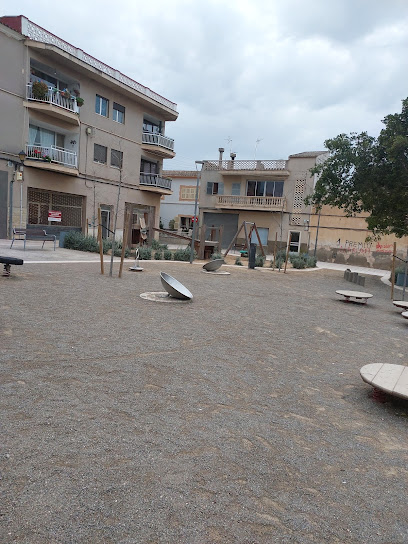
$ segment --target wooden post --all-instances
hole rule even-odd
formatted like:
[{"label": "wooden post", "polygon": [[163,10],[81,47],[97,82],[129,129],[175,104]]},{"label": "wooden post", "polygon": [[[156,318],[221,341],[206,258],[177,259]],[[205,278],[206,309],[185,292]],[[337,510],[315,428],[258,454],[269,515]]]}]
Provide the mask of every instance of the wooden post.
[{"label": "wooden post", "polygon": [[253,225],[253,231],[254,229],[257,236],[260,247],[262,254],[265,258],[266,260],[266,254],[265,254],[263,246],[255,223]]},{"label": "wooden post", "polygon": [[291,239],[291,233],[290,235],[287,249],[286,256],[285,265],[284,269],[284,273],[286,273],[286,271],[288,259],[290,249]]},{"label": "wooden post", "polygon": [[277,247],[277,231],[275,234],[275,242],[273,258],[273,271],[275,268],[276,257]]},{"label": "wooden post", "polygon": [[221,247],[222,242],[223,230],[224,228],[222,224],[219,228],[219,232],[218,247],[218,251],[221,255],[222,245]]},{"label": "wooden post", "polygon": [[395,299],[394,298],[394,294],[395,274],[395,267],[396,247],[396,242],[394,242],[393,247],[392,270],[391,268],[391,300]]},{"label": "wooden post", "polygon": [[102,233],[101,218],[101,210],[99,206],[98,211],[98,235],[99,249],[100,257],[101,273],[103,276],[104,272],[103,249]]},{"label": "wooden post", "polygon": [[118,277],[121,278],[122,274],[124,257],[127,243],[128,228],[128,224],[130,219],[129,216],[129,212],[127,208],[125,209],[124,220],[123,231],[122,246],[121,257],[119,271]]}]

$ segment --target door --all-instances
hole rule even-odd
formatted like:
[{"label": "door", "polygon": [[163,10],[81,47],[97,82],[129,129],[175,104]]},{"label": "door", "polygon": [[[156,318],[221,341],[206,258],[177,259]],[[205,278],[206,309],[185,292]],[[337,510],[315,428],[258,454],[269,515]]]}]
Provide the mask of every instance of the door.
[{"label": "door", "polygon": [[[267,246],[269,230],[268,228],[258,228],[257,226],[258,233],[263,247],[266,248]],[[258,245],[258,238],[256,234],[255,230],[251,233],[251,238],[250,243],[254,243]]]},{"label": "door", "polygon": [[238,222],[239,214],[228,214],[206,213],[206,211],[203,215],[203,221],[206,226],[209,227],[213,226],[218,227],[223,225],[222,248],[227,248],[233,239],[238,229]]},{"label": "door", "polygon": [[101,222],[102,234],[102,238],[106,239],[109,237],[110,217],[110,209],[103,209],[102,207],[101,212]]},{"label": "door", "polygon": [[300,232],[298,231],[290,231],[289,235],[291,239],[289,250],[291,252],[299,253],[300,249]]}]

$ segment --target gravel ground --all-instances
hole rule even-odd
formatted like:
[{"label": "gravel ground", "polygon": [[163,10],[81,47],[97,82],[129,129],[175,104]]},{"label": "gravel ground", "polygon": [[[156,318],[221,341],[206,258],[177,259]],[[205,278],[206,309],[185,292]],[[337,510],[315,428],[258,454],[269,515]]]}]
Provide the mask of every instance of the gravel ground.
[{"label": "gravel ground", "polygon": [[[359,367],[372,362],[408,364],[407,323],[389,301],[389,289],[375,276],[367,277],[364,289],[375,295],[366,305],[346,303],[335,294],[336,289],[361,289],[343,280],[342,271],[281,272],[230,267],[231,276],[203,274],[199,265],[143,262],[144,273],[129,272],[127,263],[122,279],[99,275],[99,264],[29,264],[12,268],[11,278],[0,277],[2,388],[1,399],[1,542],[35,544],[102,543],[128,544],[407,543],[408,403],[388,398],[384,405],[371,400],[372,389],[359,377]],[[160,304],[138,297],[145,291],[163,291],[158,271],[163,270],[176,277],[194,294],[193,302]]]}]

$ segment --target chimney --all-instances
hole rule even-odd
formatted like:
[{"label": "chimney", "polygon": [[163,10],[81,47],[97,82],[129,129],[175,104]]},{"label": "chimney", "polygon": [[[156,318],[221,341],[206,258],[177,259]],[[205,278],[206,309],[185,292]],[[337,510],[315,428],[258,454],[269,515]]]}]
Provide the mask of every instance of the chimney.
[{"label": "chimney", "polygon": [[219,161],[222,161],[224,150],[225,152],[224,148],[219,147],[221,148],[218,149],[219,153]]},{"label": "chimney", "polygon": [[232,161],[234,161],[236,157],[236,153],[232,152],[231,151],[230,156]]}]

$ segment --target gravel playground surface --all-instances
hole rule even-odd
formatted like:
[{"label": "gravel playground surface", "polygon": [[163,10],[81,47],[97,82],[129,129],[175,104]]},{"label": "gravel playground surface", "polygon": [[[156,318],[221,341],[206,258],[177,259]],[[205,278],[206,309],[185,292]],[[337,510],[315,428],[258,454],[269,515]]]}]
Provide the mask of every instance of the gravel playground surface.
[{"label": "gravel playground surface", "polygon": [[[367,277],[364,290],[375,294],[366,305],[343,302],[335,289],[362,289],[343,280],[343,272],[325,270],[280,272],[223,266],[231,275],[204,275],[199,265],[141,261],[144,272],[130,272],[126,262],[122,279],[99,275],[99,263],[25,263],[23,267],[12,267],[12,277],[0,279],[2,386],[1,401],[1,542],[36,544],[100,543],[131,544],[407,543],[408,433],[408,404],[389,398],[384,405],[371,400],[372,388],[361,380],[358,369],[371,362],[408,364],[408,324],[389,300],[389,289],[376,277]],[[162,270],[179,279],[194,295],[193,302],[164,304],[140,298],[140,293],[164,291],[158,274]]]}]

